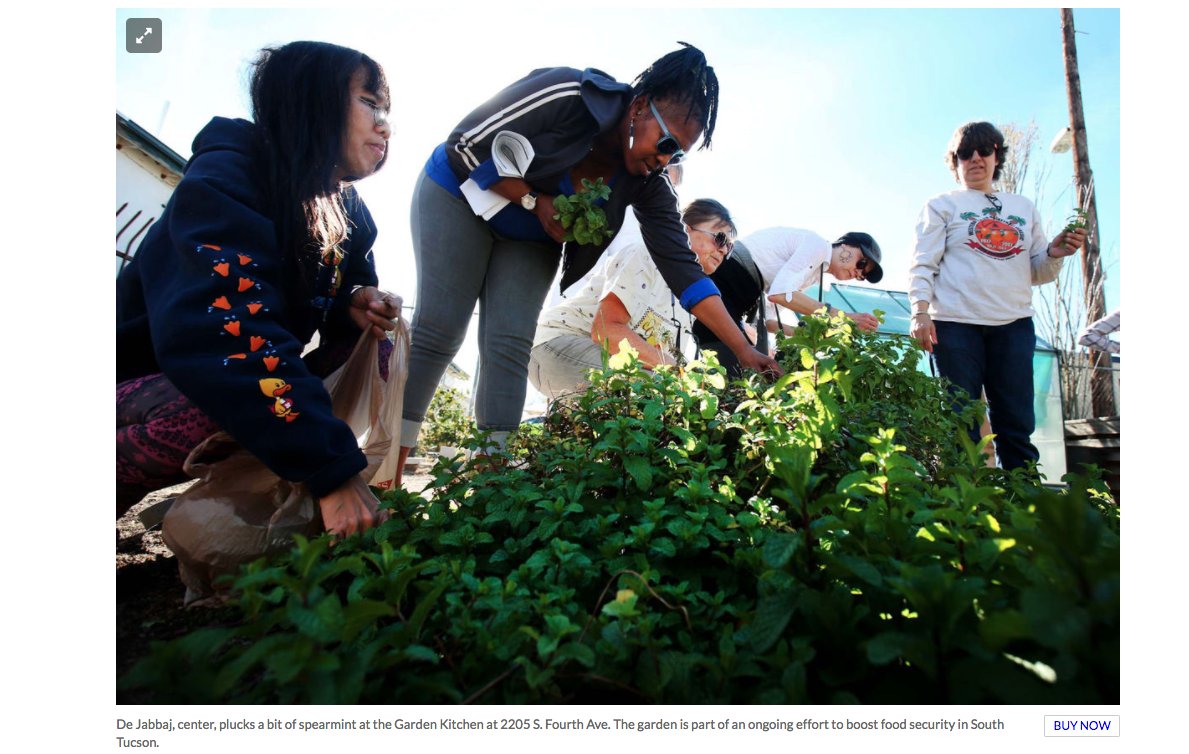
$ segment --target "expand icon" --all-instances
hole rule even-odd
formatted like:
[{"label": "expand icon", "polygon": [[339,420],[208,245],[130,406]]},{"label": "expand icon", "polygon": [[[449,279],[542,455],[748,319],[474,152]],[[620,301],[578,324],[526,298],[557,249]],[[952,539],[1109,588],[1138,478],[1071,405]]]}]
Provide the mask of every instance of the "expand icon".
[{"label": "expand icon", "polygon": [[130,53],[160,53],[162,49],[162,23],[160,18],[129,18],[126,22],[126,51]]}]

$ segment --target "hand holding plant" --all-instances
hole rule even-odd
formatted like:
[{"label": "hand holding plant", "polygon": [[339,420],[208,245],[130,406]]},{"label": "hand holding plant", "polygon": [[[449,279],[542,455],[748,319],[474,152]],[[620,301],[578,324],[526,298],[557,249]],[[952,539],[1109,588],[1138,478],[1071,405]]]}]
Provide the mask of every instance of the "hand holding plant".
[{"label": "hand holding plant", "polygon": [[557,212],[552,218],[560,221],[566,232],[563,241],[575,241],[581,244],[597,244],[612,237],[614,233],[609,229],[605,213],[601,207],[596,205],[596,201],[608,199],[612,190],[603,183],[602,177],[592,182],[586,178],[581,180],[583,188],[571,196],[559,195],[554,199],[553,205]]},{"label": "hand holding plant", "polygon": [[1050,256],[1061,257],[1071,255],[1084,245],[1087,239],[1088,231],[1087,212],[1081,208],[1076,208],[1068,219],[1065,227],[1050,244]]},{"label": "hand holding plant", "polygon": [[1077,207],[1070,216],[1064,229],[1065,233],[1073,232],[1074,230],[1087,228],[1087,214],[1085,210]]}]

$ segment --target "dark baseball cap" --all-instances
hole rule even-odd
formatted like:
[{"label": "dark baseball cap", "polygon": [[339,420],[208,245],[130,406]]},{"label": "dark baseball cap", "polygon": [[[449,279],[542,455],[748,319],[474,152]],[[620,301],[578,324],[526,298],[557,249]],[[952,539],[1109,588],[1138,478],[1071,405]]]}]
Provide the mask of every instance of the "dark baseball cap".
[{"label": "dark baseball cap", "polygon": [[835,241],[834,245],[844,244],[858,248],[871,265],[864,278],[867,282],[877,283],[883,278],[883,272],[881,264],[882,254],[880,247],[872,236],[863,232],[848,232]]}]

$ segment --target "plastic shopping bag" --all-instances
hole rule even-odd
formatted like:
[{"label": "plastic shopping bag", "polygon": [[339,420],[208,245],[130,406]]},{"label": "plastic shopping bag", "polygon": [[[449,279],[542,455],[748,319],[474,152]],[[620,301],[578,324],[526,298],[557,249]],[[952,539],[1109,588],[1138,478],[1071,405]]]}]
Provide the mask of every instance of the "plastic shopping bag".
[{"label": "plastic shopping bag", "polygon": [[[289,547],[294,533],[313,537],[324,530],[316,501],[305,485],[281,479],[225,433],[217,433],[195,448],[185,462],[184,471],[200,480],[178,496],[162,522],[162,537],[178,559],[180,576],[186,587],[186,604],[216,594],[215,580],[262,556]],[[345,364],[324,380],[335,414],[352,428],[369,463],[364,475],[373,486],[388,489],[394,485],[404,390],[408,367],[409,331],[404,319],[398,319],[396,330],[389,334],[393,347],[387,358],[387,382],[381,377],[379,340],[364,331]]]}]

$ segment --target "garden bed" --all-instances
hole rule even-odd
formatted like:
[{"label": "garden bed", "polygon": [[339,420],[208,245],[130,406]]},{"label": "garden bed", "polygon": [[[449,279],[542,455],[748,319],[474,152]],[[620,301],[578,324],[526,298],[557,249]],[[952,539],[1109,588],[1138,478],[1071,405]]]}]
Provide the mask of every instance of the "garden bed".
[{"label": "garden bed", "polygon": [[[162,540],[159,525],[147,531],[138,517],[142,511],[185,490],[192,482],[188,482],[152,493],[117,520],[116,571],[116,644],[117,676],[121,676],[148,653],[151,642],[177,639],[198,628],[232,624],[240,618],[239,610],[214,603],[209,603],[187,607],[183,606],[185,587],[181,581],[173,554]],[[424,489],[432,479],[427,461],[417,473],[407,475],[404,483],[405,489],[418,492]],[[143,695],[119,694],[118,702],[151,701]]]},{"label": "garden bed", "polygon": [[779,347],[786,376],[772,385],[756,378],[728,385],[713,361],[683,371],[643,369],[628,352],[615,357],[583,397],[514,439],[507,464],[439,463],[431,494],[384,493],[392,518],[374,530],[329,547],[326,539],[296,539],[292,551],[249,567],[236,579],[236,621],[193,631],[157,647],[119,681],[123,697],[173,703],[716,703],[1117,704],[1119,699],[1119,512],[1100,480],[1069,477],[1066,489],[1049,490],[1025,470],[1008,473],[988,467],[961,427],[983,407],[955,416],[946,387],[916,370],[916,355],[856,331],[845,320],[809,320]]}]

